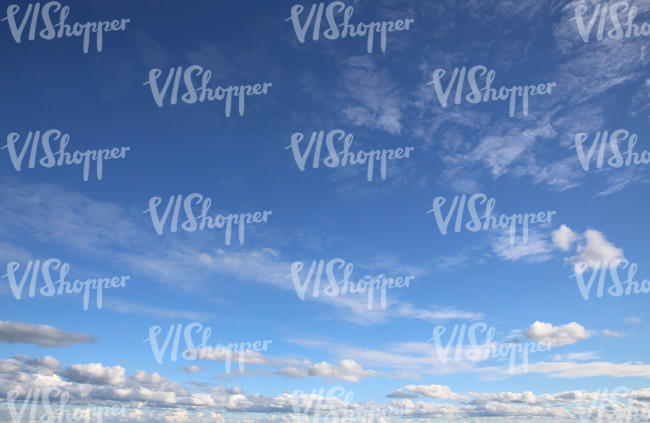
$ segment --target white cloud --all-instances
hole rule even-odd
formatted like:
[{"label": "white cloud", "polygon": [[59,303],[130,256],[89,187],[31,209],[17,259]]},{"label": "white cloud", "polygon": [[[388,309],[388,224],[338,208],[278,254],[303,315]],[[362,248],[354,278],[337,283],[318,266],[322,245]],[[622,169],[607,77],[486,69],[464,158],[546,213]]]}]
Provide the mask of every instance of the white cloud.
[{"label": "white cloud", "polygon": [[469,400],[468,396],[459,394],[452,392],[450,387],[441,385],[408,385],[403,388],[388,395],[388,397],[399,398],[403,398],[410,397],[404,392],[406,392],[435,399],[440,399],[456,401],[464,401]]},{"label": "white cloud", "polygon": [[573,156],[551,162],[542,166],[531,166],[531,173],[535,184],[545,184],[550,188],[559,191],[566,191],[579,185],[579,181],[584,175],[584,173]]},{"label": "white cloud", "polygon": [[[139,214],[134,215],[121,205],[93,200],[86,196],[54,185],[42,184],[17,184],[0,182],[0,195],[13,199],[11,203],[4,202],[0,208],[0,220],[16,222],[4,232],[16,237],[32,234],[39,241],[67,247],[72,246],[84,254],[95,254],[103,260],[151,277],[173,290],[181,289],[194,294],[208,290],[209,282],[216,277],[230,277],[241,281],[264,284],[286,291],[294,291],[294,287],[288,275],[291,265],[278,250],[269,248],[229,251],[214,248],[210,236],[201,233],[193,237],[196,241],[190,244],[184,239],[171,240],[157,236]],[[367,294],[331,297],[323,296],[312,300],[324,303],[341,311],[330,315],[364,325],[375,324],[393,318],[412,318],[435,319],[452,313],[416,309],[408,304],[395,299],[384,309],[367,310]],[[207,321],[205,313],[145,306],[122,300],[107,301],[107,307],[119,312],[148,314],[164,318],[180,317]],[[23,210],[30,210],[31,219],[26,218]]]},{"label": "white cloud", "polygon": [[[539,138],[552,138],[557,134],[550,123],[543,122],[536,122],[533,128],[521,126],[510,123],[502,123],[494,130],[484,135],[480,132],[480,141],[477,146],[470,145],[464,146],[461,151],[454,143],[453,151],[444,151],[442,159],[448,167],[445,171],[445,179],[449,181],[462,180],[474,174],[473,179],[482,179],[481,172],[477,173],[476,164],[482,165],[489,170],[494,180],[509,173],[521,175],[536,174],[538,171],[532,152],[536,143]],[[476,183],[469,183],[470,186],[476,186]]]},{"label": "white cloud", "polygon": [[400,135],[402,128],[401,120],[402,114],[401,108],[404,102],[396,84],[392,82],[386,71],[377,70],[372,60],[367,55],[345,59],[345,68],[342,73],[342,82],[344,95],[350,100],[356,103],[356,105],[345,107],[342,111],[344,117],[350,121],[353,125],[382,130],[394,135]]},{"label": "white cloud", "polygon": [[[203,388],[202,392],[190,392],[182,386],[157,375],[139,371],[130,377],[115,379],[116,385],[101,385],[62,380],[55,374],[44,373],[45,367],[38,367],[37,362],[50,367],[57,361],[53,358],[33,359],[24,357],[19,359],[0,360],[0,396],[6,396],[9,391],[16,391],[19,399],[24,399],[29,389],[55,388],[70,393],[70,405],[124,406],[123,418],[135,421],[188,421],[190,415],[193,422],[204,423],[225,422],[224,415],[243,417],[250,423],[307,423],[312,415],[343,417],[356,421],[376,420],[389,422],[401,418],[413,418],[414,422],[423,422],[436,418],[446,420],[484,417],[499,418],[515,417],[529,421],[546,418],[574,420],[595,407],[607,414],[608,421],[614,421],[615,409],[622,404],[641,414],[650,395],[650,389],[585,392],[581,391],[568,391],[555,393],[509,392],[460,393],[447,386],[435,385],[408,385],[387,395],[395,400],[387,404],[353,401],[345,387],[327,387],[318,393],[284,392],[274,396],[246,392],[238,387],[213,386]],[[650,377],[647,366],[640,364],[615,364],[602,362],[585,364],[567,363],[538,363],[532,366],[537,373],[549,373],[554,377],[588,377],[593,375],[610,374],[620,377],[637,373],[642,377]],[[86,373],[99,374],[109,367],[96,363],[96,370]],[[322,366],[320,373],[331,375],[333,370],[328,366]],[[358,372],[358,366],[350,365],[347,374]],[[437,401],[412,401],[417,397],[426,397]],[[87,369],[89,365],[78,364],[73,366]],[[4,417],[0,408],[0,420]],[[604,402],[608,407],[599,407]]]},{"label": "white cloud", "polygon": [[[489,358],[485,346],[462,345],[450,347],[446,355],[432,342],[402,342],[390,343],[380,348],[366,348],[339,344],[333,342],[304,339],[290,339],[292,343],[320,351],[327,351],[338,357],[344,357],[355,361],[364,366],[370,367],[396,378],[419,378],[425,375],[453,374],[463,372],[469,372],[479,369],[477,365]],[[492,344],[498,348],[498,344],[494,343]]]},{"label": "white cloud", "polygon": [[523,242],[522,234],[516,234],[511,238],[509,234],[505,232],[495,238],[492,244],[493,250],[503,259],[512,261],[523,260],[530,262],[544,262],[551,258],[552,247],[548,241],[546,235],[538,231],[531,230],[528,235],[527,242]]},{"label": "white cloud", "polygon": [[624,259],[623,250],[614,246],[613,244],[607,241],[601,232],[589,228],[584,234],[586,244],[577,246],[577,255],[570,259],[574,266],[575,273],[582,273],[589,268],[597,270],[602,267],[617,266]]},{"label": "white cloud", "polygon": [[372,370],[367,370],[353,360],[346,359],[341,361],[339,365],[334,365],[327,362],[323,362],[317,363],[305,368],[298,368],[292,367],[280,369],[274,373],[277,374],[294,378],[319,377],[327,379],[339,379],[351,382],[358,382],[365,377],[376,376],[378,373]]},{"label": "white cloud", "polygon": [[58,369],[60,365],[59,361],[53,357],[49,356],[43,356],[45,357],[33,358],[35,359],[27,358],[24,359],[25,364],[38,367],[47,369],[54,370]]},{"label": "white cloud", "polygon": [[627,335],[624,333],[607,329],[605,329],[601,331],[601,334],[605,336],[617,338],[623,338]]},{"label": "white cloud", "polygon": [[136,370],[134,376],[132,376],[133,380],[146,384],[158,384],[165,379],[155,372],[153,373],[148,373],[142,370]]},{"label": "white cloud", "polygon": [[569,353],[564,355],[558,354],[553,357],[553,361],[582,361],[595,360],[600,357],[594,352],[589,352]]},{"label": "white cloud", "polygon": [[589,269],[597,270],[601,268],[615,267],[622,263],[625,259],[623,250],[617,247],[606,239],[602,233],[593,229],[589,229],[585,231],[582,237],[578,235],[566,225],[561,225],[552,235],[554,244],[563,250],[568,251],[573,243],[577,240],[580,240],[576,250],[577,254],[568,259],[573,265],[575,274],[581,274]]},{"label": "white cloud", "polygon": [[526,337],[531,340],[553,346],[557,346],[573,344],[581,340],[588,339],[591,335],[583,326],[575,322],[560,326],[554,326],[551,324],[537,321],[523,332]]},{"label": "white cloud", "polygon": [[573,242],[578,239],[578,235],[574,232],[566,225],[562,224],[559,228],[552,232],[552,237],[553,243],[558,247],[565,251],[569,250]]},{"label": "white cloud", "polygon": [[626,324],[627,323],[632,324],[639,324],[643,321],[638,317],[634,316],[630,316],[625,319]]},{"label": "white cloud", "polygon": [[87,364],[74,364],[59,372],[59,374],[69,380],[80,383],[86,383],[100,385],[118,385],[124,383],[126,380],[124,368],[120,366],[108,367],[103,366],[101,363],[91,363]]}]

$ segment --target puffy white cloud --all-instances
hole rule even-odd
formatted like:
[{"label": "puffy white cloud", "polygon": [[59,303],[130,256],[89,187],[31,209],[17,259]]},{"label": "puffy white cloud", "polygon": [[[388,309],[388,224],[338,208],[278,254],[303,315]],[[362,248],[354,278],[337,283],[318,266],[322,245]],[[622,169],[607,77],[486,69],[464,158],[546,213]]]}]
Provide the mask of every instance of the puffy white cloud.
[{"label": "puffy white cloud", "polygon": [[561,225],[561,227],[552,233],[553,242],[559,248],[565,251],[569,251],[573,243],[578,240],[583,241],[578,245],[576,250],[577,254],[568,260],[573,263],[575,274],[581,274],[589,269],[597,270],[604,267],[616,267],[625,260],[623,250],[617,247],[606,239],[602,233],[593,229],[589,229],[585,231],[582,237],[577,234],[566,225]]},{"label": "puffy white cloud", "polygon": [[586,244],[578,246],[577,251],[578,254],[570,259],[574,266],[574,272],[580,274],[589,268],[597,270],[602,267],[617,266],[624,258],[622,249],[616,247],[611,243],[606,240],[602,233],[596,230],[589,229],[584,234]]},{"label": "puffy white cloud", "polygon": [[[433,385],[407,385],[388,396],[398,399],[388,404],[353,401],[353,392],[343,387],[328,385],[311,393],[285,392],[272,397],[254,393],[250,394],[237,387],[227,388],[222,386],[205,388],[203,392],[189,392],[181,386],[154,373],[150,374],[140,370],[130,377],[121,379],[118,385],[96,385],[72,381],[64,381],[55,374],[44,375],[36,364],[53,367],[58,362],[51,357],[38,359],[22,356],[0,361],[0,396],[5,396],[13,388],[17,399],[24,399],[29,389],[53,388],[70,393],[70,404],[104,406],[117,405],[123,408],[122,417],[129,421],[175,421],[187,417],[195,423],[223,422],[224,412],[233,416],[246,414],[246,422],[254,423],[281,422],[293,423],[308,422],[311,415],[338,417],[352,421],[383,421],[387,423],[400,418],[412,418],[419,423],[435,418],[450,420],[454,418],[462,420],[482,417],[505,418],[510,417],[525,418],[529,421],[539,418],[561,418],[574,419],[597,411],[608,413],[611,418],[624,405],[638,415],[647,412],[647,404],[650,400],[650,390],[631,391],[626,389],[593,392],[571,391],[536,395],[530,392],[456,393],[449,386]],[[641,364],[583,363],[542,363],[531,366],[539,373],[549,373],[554,377],[585,377],[605,374],[618,376],[635,375],[650,377],[649,366]],[[413,401],[416,396],[435,399],[435,402]],[[100,364],[97,373],[110,368]],[[77,368],[89,365],[72,365]]]},{"label": "puffy white cloud", "polygon": [[552,233],[552,240],[555,245],[565,251],[569,251],[572,243],[578,239],[578,235],[574,232],[566,225],[562,224],[561,226]]},{"label": "puffy white cloud", "polygon": [[325,361],[303,368],[291,367],[280,369],[275,372],[277,374],[294,378],[319,377],[330,379],[339,379],[351,382],[359,382],[363,377],[374,376],[378,373],[372,370],[367,370],[353,360],[346,359],[341,361],[339,365],[334,365]]},{"label": "puffy white cloud", "polygon": [[547,138],[555,136],[555,132],[551,125],[547,124],[541,124],[541,125],[521,131],[517,129],[511,129],[507,134],[499,136],[495,135],[489,135],[483,138],[478,145],[469,156],[469,159],[476,162],[481,162],[490,168],[493,176],[498,177],[506,173],[515,161],[534,145],[538,137]]},{"label": "puffy white cloud", "polygon": [[156,372],[150,374],[142,370],[136,370],[135,374],[131,377],[136,381],[147,384],[157,384],[166,379],[162,377]]},{"label": "puffy white cloud", "polygon": [[543,400],[528,390],[522,393],[503,392],[497,393],[472,393],[473,398],[471,403],[477,404],[487,402],[512,403],[522,403],[536,405],[542,402]]},{"label": "puffy white cloud", "polygon": [[88,364],[74,364],[60,371],[59,374],[67,379],[75,382],[102,385],[118,385],[124,383],[126,380],[124,368],[120,366],[108,367],[103,366],[101,363],[90,363]]},{"label": "puffy white cloud", "polygon": [[94,340],[90,335],[81,333],[70,333],[52,326],[43,324],[33,324],[21,322],[0,321],[0,341],[8,343],[22,343],[35,344],[47,347],[57,347],[78,344],[85,344],[94,342]]},{"label": "puffy white cloud", "polygon": [[531,262],[543,262],[550,259],[553,248],[547,239],[547,235],[531,230],[529,234],[526,242],[523,242],[522,235],[518,234],[512,237],[505,230],[501,235],[497,236],[492,244],[493,250],[503,259],[512,261],[523,260]]},{"label": "puffy white cloud", "polygon": [[408,385],[403,388],[388,395],[388,397],[395,398],[414,398],[408,394],[410,393],[416,395],[437,399],[465,401],[469,399],[467,395],[462,395],[452,392],[450,387],[441,385]]},{"label": "puffy white cloud", "polygon": [[583,326],[575,322],[560,326],[553,326],[552,324],[537,321],[523,332],[526,337],[531,340],[553,346],[573,344],[581,340],[587,339],[592,335]]},{"label": "puffy white cloud", "polygon": [[[245,348],[246,345],[229,344],[225,346],[218,345],[214,347],[209,346],[185,350],[185,353],[189,354],[199,360],[221,362],[225,362],[227,366],[238,366],[242,369],[247,365],[273,366],[290,365],[298,365],[309,364],[309,360],[300,360],[282,357],[273,357],[265,355],[257,351],[244,350],[239,352],[238,349]],[[181,369],[189,373],[196,373],[204,368],[193,366],[189,366]],[[263,345],[267,345],[265,340]]]}]

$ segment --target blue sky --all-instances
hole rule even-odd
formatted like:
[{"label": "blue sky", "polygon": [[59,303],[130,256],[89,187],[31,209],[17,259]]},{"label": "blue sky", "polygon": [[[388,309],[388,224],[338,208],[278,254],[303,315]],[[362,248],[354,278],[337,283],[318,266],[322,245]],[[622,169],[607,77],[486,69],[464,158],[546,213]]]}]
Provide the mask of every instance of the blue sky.
[{"label": "blue sky", "polygon": [[[354,9],[351,23],[414,19],[409,30],[388,33],[386,51],[366,52],[366,38],[326,39],[299,41],[288,19],[293,5],[303,4],[305,17],[313,3],[233,1],[184,4],[148,1],[70,2],[69,23],[130,18],[125,30],[104,33],[101,53],[92,47],[85,54],[80,38],[14,42],[7,21],[1,22],[0,48],[6,58],[0,80],[3,147],[10,133],[19,133],[19,149],[30,131],[56,129],[70,136],[68,151],[130,146],[124,159],[104,160],[102,179],[83,180],[81,166],[44,167],[14,169],[7,147],[0,151],[0,273],[4,275],[10,262],[21,263],[19,275],[30,260],[57,258],[70,264],[70,279],[130,275],[125,287],[105,289],[103,307],[84,310],[81,294],[15,299],[7,278],[0,279],[0,395],[49,385],[69,390],[76,405],[118,404],[128,411],[119,420],[166,421],[200,420],[307,421],[313,414],[294,415],[291,404],[306,399],[296,393],[342,386],[360,409],[370,411],[397,404],[407,410],[391,419],[575,421],[598,392],[624,386],[628,409],[647,410],[648,406],[648,294],[582,298],[574,275],[574,264],[587,263],[587,275],[600,270],[600,261],[638,264],[637,281],[649,278],[646,164],[583,170],[573,145],[576,134],[586,132],[589,147],[597,132],[623,129],[637,136],[636,153],[648,149],[649,88],[647,36],[583,41],[576,26],[575,7],[587,4],[590,17],[595,1],[345,1]],[[366,275],[415,276],[408,287],[387,290],[387,307],[368,310],[364,294],[300,299],[289,276],[294,262],[325,261],[336,258],[354,264],[353,281]],[[267,223],[246,225],[245,241],[225,244],[223,230],[156,233],[148,210],[151,197],[187,196],[194,192],[213,199],[209,215],[272,210]],[[270,83],[268,94],[246,97],[245,115],[225,116],[223,101],[157,106],[147,83],[151,69],[162,69],[161,85],[170,68],[199,65],[213,73],[208,87]],[[496,71],[496,88],[556,82],[551,94],[530,97],[528,115],[509,116],[507,101],[441,105],[430,82],[435,69],[445,69],[444,88],[454,68],[480,65]],[[226,374],[224,359],[157,362],[147,339],[151,327],[186,326],[195,321],[211,328],[210,345],[271,340],[267,350],[246,355],[245,371]],[[454,196],[478,194],[496,199],[496,215],[556,211],[549,223],[531,225],[527,244],[520,237],[511,245],[504,230],[441,232],[431,211],[434,197],[446,197],[445,214]],[[509,360],[494,358],[440,363],[431,341],[435,326],[445,326],[444,343],[454,327],[479,322],[495,329],[495,342],[549,342],[551,351],[530,353],[528,369],[509,374]],[[386,178],[366,178],[366,165],[312,168],[310,155],[304,172],[299,169],[290,148],[292,134],[304,133],[303,150],[313,132],[337,130],[354,135],[351,152],[414,147],[408,158],[388,161]],[[639,10],[634,23],[648,22],[650,2],[630,1]],[[332,413],[351,407],[329,399]],[[527,390],[537,397],[521,400]],[[0,406],[0,418],[11,420]]]}]

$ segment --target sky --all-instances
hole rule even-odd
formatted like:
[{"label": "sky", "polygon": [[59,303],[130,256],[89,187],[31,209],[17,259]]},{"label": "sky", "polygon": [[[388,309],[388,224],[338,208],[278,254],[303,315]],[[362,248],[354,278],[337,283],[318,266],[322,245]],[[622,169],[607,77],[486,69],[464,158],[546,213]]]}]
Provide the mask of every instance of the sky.
[{"label": "sky", "polygon": [[[66,406],[52,413],[73,422],[72,410],[90,415],[111,406],[120,412],[103,418],[108,422],[372,422],[492,422],[647,421],[650,415],[650,332],[647,202],[650,140],[649,1],[382,0],[311,3],[291,1],[86,1],[41,2],[33,20],[34,2],[7,2],[0,12],[2,65],[0,117],[0,422],[31,421],[48,401]],[[43,15],[56,26],[64,9],[71,38],[48,31]],[[96,25],[75,24],[106,22],[99,43]],[[99,302],[96,279],[104,278]]]}]

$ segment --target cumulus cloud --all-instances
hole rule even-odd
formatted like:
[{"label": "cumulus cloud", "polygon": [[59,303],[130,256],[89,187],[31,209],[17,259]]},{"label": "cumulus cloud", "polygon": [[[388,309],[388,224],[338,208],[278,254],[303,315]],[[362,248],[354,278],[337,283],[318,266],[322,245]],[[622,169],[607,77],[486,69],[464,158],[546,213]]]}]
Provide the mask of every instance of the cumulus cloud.
[{"label": "cumulus cloud", "polygon": [[602,267],[617,266],[624,260],[623,250],[614,246],[614,245],[606,240],[602,233],[596,230],[589,229],[584,234],[585,244],[577,246],[577,255],[570,259],[574,266],[575,273],[582,273],[589,268],[596,270]]},{"label": "cumulus cloud", "polygon": [[153,373],[148,373],[142,370],[136,370],[136,371],[133,377],[133,380],[143,383],[148,384],[158,384],[165,379],[155,372]]},{"label": "cumulus cloud", "polygon": [[555,398],[544,398],[529,391],[526,391],[521,393],[506,392],[494,393],[472,393],[473,397],[472,401],[474,404],[489,403],[514,403],[536,405],[546,401],[554,401]]},{"label": "cumulus cloud", "polygon": [[[243,388],[205,385],[199,393],[189,391],[182,386],[159,375],[138,370],[132,377],[117,378],[116,385],[100,385],[63,379],[56,374],[44,374],[42,366],[53,366],[58,362],[51,357],[35,358],[22,356],[0,361],[0,396],[25,399],[29,389],[53,388],[70,394],[70,403],[74,405],[123,406],[123,417],[130,421],[186,421],[190,415],[193,422],[205,423],[224,422],[226,413],[232,416],[247,414],[251,423],[273,422],[284,423],[308,421],[310,415],[340,417],[345,416],[352,421],[381,420],[385,417],[449,420],[453,418],[468,419],[484,417],[500,418],[517,417],[532,421],[538,418],[557,418],[576,419],[585,413],[584,406],[597,401],[605,401],[608,406],[605,411],[609,412],[618,400],[638,412],[643,412],[643,405],[650,397],[649,389],[634,391],[625,389],[614,392],[595,392],[569,391],[554,393],[510,392],[460,393],[447,386],[435,385],[408,385],[387,396],[396,400],[386,404],[354,401],[350,391],[343,387],[333,387],[308,394],[298,391],[281,393],[274,396],[245,392]],[[601,375],[650,377],[649,366],[639,363],[542,363],[531,366],[536,373],[548,373],[553,377],[587,377]],[[104,370],[113,368],[97,363],[71,365],[82,373],[103,374]],[[423,397],[437,401],[414,401],[418,397]]]},{"label": "cumulus cloud", "polygon": [[59,368],[60,364],[58,360],[53,357],[49,356],[43,356],[45,357],[33,358],[34,359],[25,357],[24,362],[28,365],[46,369],[54,370]]},{"label": "cumulus cloud", "polygon": [[89,364],[74,364],[59,372],[60,375],[69,380],[80,383],[85,383],[99,385],[116,385],[124,383],[126,379],[125,374],[125,370],[122,366],[106,367],[99,363],[91,363]]},{"label": "cumulus cloud", "polygon": [[90,335],[81,333],[72,333],[44,324],[34,324],[19,322],[0,321],[0,341],[8,343],[19,343],[34,344],[46,347],[58,347],[79,344],[87,344],[95,341]]},{"label": "cumulus cloud", "polygon": [[593,229],[587,229],[581,237],[566,225],[562,225],[552,233],[553,244],[564,251],[569,251],[574,242],[579,241],[576,251],[577,254],[568,259],[573,265],[576,274],[581,274],[589,269],[597,270],[604,267],[615,267],[622,263],[625,259],[623,251],[607,240],[601,232]]},{"label": "cumulus cloud", "polygon": [[569,251],[572,243],[578,239],[578,235],[574,232],[566,225],[562,224],[559,228],[552,233],[552,240],[555,245],[565,251]]},{"label": "cumulus cloud", "polygon": [[528,329],[523,332],[526,337],[531,340],[553,346],[557,346],[573,344],[581,340],[587,339],[592,335],[583,326],[575,322],[560,326],[553,326],[553,324],[536,321]]}]

